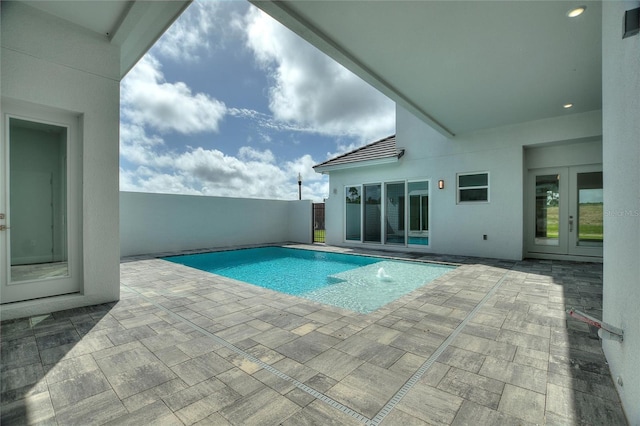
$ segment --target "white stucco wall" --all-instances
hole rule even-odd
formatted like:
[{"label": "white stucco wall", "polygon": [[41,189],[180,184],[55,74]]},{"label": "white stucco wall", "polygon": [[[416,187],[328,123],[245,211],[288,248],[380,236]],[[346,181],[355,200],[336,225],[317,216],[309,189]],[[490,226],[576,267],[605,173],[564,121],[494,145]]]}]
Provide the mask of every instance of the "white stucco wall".
[{"label": "white stucco wall", "polygon": [[1,87],[2,101],[17,101],[26,105],[67,112],[79,117],[82,152],[82,208],[81,220],[82,236],[83,290],[81,295],[67,296],[13,304],[2,307],[2,318],[22,316],[117,300],[119,296],[118,182],[119,168],[118,148],[119,144],[119,48],[110,44],[106,38],[47,15],[18,2],[3,2],[1,13],[1,59]]},{"label": "white stucco wall", "polygon": [[[402,108],[397,107],[397,147],[407,149],[403,158],[395,164],[330,172],[330,196],[327,202],[327,244],[344,245],[344,185],[422,179],[431,179],[430,196],[430,247],[421,250],[429,252],[511,259],[521,259],[523,252],[523,204],[524,148],[545,144],[591,142],[602,135],[601,111],[573,114],[542,120],[480,131],[447,139]],[[456,173],[490,172],[490,203],[456,204]],[[442,191],[436,188],[439,179],[445,180],[445,187]],[[602,157],[595,152],[595,163]],[[485,233],[488,240],[482,240]],[[409,250],[419,250],[413,246]]]},{"label": "white stucco wall", "polygon": [[605,218],[603,320],[624,329],[624,343],[605,340],[603,346],[614,379],[621,377],[623,385],[616,385],[629,421],[630,425],[640,425],[640,308],[640,206],[640,35],[622,40],[622,23],[625,10],[640,7],[640,2],[636,1],[603,2],[603,149]]},{"label": "white stucco wall", "polygon": [[288,242],[311,243],[312,230],[311,223],[311,200],[290,201],[159,194],[120,192],[120,238],[122,256],[171,252],[186,250]]}]

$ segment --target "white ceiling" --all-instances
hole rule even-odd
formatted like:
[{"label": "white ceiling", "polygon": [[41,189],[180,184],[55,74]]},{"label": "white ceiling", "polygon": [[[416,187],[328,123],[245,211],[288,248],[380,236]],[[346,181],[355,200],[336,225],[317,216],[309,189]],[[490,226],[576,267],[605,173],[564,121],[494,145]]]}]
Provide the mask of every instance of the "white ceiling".
[{"label": "white ceiling", "polygon": [[120,64],[122,77],[128,72],[193,0],[165,0],[161,1],[129,0],[21,0],[26,4],[43,12],[64,20],[106,37],[114,44],[120,46],[121,53]]},{"label": "white ceiling", "polygon": [[[279,2],[256,0],[252,2],[356,73],[390,97],[422,118],[444,134],[449,135],[561,115],[601,109],[601,4],[594,1],[388,1],[382,0],[328,1],[298,0]],[[579,18],[569,18],[566,13],[573,7],[586,4],[587,11]],[[568,102],[575,106],[567,110],[562,107]]]},{"label": "white ceiling", "polygon": [[38,0],[34,1],[28,0],[25,3],[40,10],[66,20],[103,35],[111,35],[116,29],[133,2],[124,0],[64,1],[54,0],[46,1]]}]

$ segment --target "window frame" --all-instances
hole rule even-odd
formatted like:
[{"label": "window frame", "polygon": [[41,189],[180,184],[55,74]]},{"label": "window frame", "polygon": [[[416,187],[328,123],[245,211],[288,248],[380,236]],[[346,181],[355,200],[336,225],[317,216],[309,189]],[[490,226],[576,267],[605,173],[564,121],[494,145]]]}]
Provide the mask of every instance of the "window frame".
[{"label": "window frame", "polygon": [[[475,171],[477,172],[472,172],[456,173],[456,204],[475,204],[490,203],[490,171]],[[471,175],[486,175],[488,184],[484,185],[460,186],[460,176],[469,176]],[[476,190],[478,189],[486,189],[487,193],[486,200],[461,200],[461,191],[470,190]]]}]

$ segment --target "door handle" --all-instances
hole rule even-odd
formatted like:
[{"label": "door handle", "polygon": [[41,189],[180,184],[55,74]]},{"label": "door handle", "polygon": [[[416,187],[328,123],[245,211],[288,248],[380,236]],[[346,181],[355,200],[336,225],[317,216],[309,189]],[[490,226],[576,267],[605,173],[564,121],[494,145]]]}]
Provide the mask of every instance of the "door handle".
[{"label": "door handle", "polygon": [[573,216],[569,216],[569,232],[573,232]]}]

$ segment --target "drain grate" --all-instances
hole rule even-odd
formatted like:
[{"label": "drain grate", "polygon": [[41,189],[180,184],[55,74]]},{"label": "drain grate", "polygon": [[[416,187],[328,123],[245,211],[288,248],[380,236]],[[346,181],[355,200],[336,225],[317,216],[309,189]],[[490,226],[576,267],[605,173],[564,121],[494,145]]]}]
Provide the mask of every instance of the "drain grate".
[{"label": "drain grate", "polygon": [[291,383],[299,389],[324,402],[346,414],[364,423],[369,424],[371,420],[361,414],[326,395],[291,377],[285,373],[257,358],[227,341],[219,337],[167,308],[159,304],[138,291],[125,285],[121,286],[143,298],[156,307],[166,312],[187,325],[212,339],[223,346],[250,361],[258,365],[262,368],[278,377]]},{"label": "drain grate", "polygon": [[156,302],[135,289],[122,284],[125,289],[140,296],[159,309],[167,313],[201,333],[207,336],[228,349],[250,361],[258,365],[265,370],[278,377],[291,383],[299,389],[365,424],[369,426],[378,426],[384,419],[423,376],[453,341],[467,324],[477,313],[481,308],[495,293],[501,286],[510,271],[507,271],[483,298],[427,360],[417,370],[376,415],[371,419],[342,404],[321,392],[314,389],[230,343]]},{"label": "drain grate", "polygon": [[477,313],[490,297],[492,297],[502,284],[506,278],[509,272],[506,272],[484,297],[464,319],[447,338],[402,387],[398,391],[368,424],[371,426],[377,426],[382,421],[421,378],[454,340],[466,325]]}]

